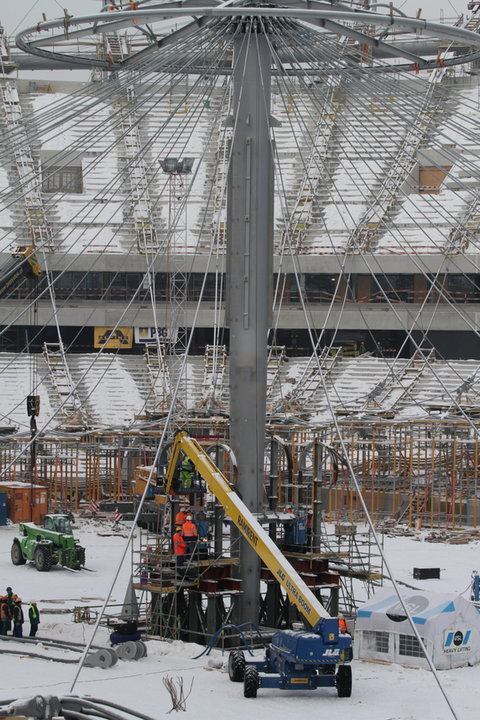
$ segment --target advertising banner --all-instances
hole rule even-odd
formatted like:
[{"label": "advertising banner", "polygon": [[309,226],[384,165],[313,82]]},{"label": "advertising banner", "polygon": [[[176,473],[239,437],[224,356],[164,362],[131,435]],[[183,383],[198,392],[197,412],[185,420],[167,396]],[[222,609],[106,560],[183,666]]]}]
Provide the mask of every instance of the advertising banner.
[{"label": "advertising banner", "polygon": [[134,335],[135,343],[142,344],[152,344],[157,342],[157,333],[160,343],[176,343],[178,335],[178,328],[157,327],[159,328],[151,327],[134,327]]},{"label": "advertising banner", "polygon": [[133,345],[133,328],[125,327],[117,327],[115,330],[112,326],[108,327],[102,326],[94,328],[94,348],[117,349],[131,349]]}]

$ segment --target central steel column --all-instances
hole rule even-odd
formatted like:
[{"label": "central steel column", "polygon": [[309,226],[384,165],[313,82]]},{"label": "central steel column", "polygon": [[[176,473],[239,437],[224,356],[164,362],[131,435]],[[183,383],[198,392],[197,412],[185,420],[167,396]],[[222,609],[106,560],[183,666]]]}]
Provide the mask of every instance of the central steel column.
[{"label": "central steel column", "polygon": [[[227,321],[230,328],[230,404],[231,426],[230,443],[238,460],[238,491],[250,511],[259,512],[263,493],[267,352],[267,333],[271,323],[273,244],[273,162],[270,132],[271,55],[264,32],[266,26],[251,18],[243,18],[237,26],[238,32],[234,41],[233,98],[233,132],[229,179],[227,231]],[[260,575],[258,556],[242,537],[240,544],[240,574],[244,592],[238,604],[237,622],[257,621],[259,609]]]}]

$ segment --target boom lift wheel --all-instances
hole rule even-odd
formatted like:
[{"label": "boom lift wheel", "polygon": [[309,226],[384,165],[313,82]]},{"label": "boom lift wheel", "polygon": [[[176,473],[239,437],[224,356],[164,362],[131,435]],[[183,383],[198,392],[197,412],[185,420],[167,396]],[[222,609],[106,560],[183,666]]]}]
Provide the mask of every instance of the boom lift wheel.
[{"label": "boom lift wheel", "polygon": [[25,564],[26,562],[21,549],[20,543],[15,539],[13,542],[11,550],[11,559],[13,564],[17,566]]},{"label": "boom lift wheel", "polygon": [[259,686],[259,678],[258,671],[256,667],[247,665],[245,668],[244,679],[244,697],[251,698],[255,698],[257,695],[257,690]]},{"label": "boom lift wheel", "polygon": [[37,570],[46,572],[50,570],[52,564],[52,560],[51,553],[49,548],[37,547],[34,553],[34,563]]},{"label": "boom lift wheel", "polygon": [[230,652],[228,662],[228,669],[229,677],[232,682],[241,682],[244,680],[245,664],[245,657],[243,651],[238,650],[234,650]]},{"label": "boom lift wheel", "polygon": [[336,674],[335,683],[337,688],[337,692],[339,697],[350,697],[352,689],[352,670],[350,665],[340,665]]}]

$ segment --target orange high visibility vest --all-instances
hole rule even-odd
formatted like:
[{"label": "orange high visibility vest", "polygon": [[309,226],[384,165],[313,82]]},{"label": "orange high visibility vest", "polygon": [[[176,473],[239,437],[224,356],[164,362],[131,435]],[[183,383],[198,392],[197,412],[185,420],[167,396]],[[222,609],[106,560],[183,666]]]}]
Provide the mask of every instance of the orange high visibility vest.
[{"label": "orange high visibility vest", "polygon": [[198,534],[196,526],[192,521],[187,521],[183,524],[182,529],[182,533],[184,538],[194,538],[198,537]]},{"label": "orange high visibility vest", "polygon": [[182,555],[186,553],[187,549],[187,544],[183,538],[183,536],[178,532],[174,534],[173,539],[174,553],[178,555]]}]

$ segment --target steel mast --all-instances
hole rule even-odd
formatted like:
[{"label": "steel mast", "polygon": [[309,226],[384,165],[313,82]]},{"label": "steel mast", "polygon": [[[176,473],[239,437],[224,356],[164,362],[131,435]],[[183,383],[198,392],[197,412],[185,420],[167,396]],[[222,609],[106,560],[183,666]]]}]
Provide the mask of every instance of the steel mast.
[{"label": "steel mast", "polygon": [[[239,20],[234,45],[232,78],[233,88],[233,132],[228,189],[227,235],[227,272],[228,278],[227,321],[230,331],[230,444],[236,455],[239,470],[238,490],[247,508],[254,513],[258,512],[262,501],[266,406],[267,335],[271,322],[273,250],[273,159],[270,128],[271,55],[267,40],[268,22],[258,18],[245,17]],[[244,591],[239,603],[238,622],[258,620],[260,585],[260,567],[257,553],[245,540],[240,539],[240,574]]]}]

